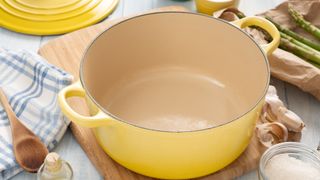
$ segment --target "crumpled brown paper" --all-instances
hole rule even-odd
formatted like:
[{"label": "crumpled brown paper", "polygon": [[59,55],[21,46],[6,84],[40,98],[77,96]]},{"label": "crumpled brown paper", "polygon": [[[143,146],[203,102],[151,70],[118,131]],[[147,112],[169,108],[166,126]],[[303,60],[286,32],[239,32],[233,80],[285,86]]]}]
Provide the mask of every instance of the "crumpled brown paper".
[{"label": "crumpled brown paper", "polygon": [[[316,67],[307,62],[299,57],[291,53],[278,48],[268,57],[271,68],[271,72],[272,76],[297,86],[304,91],[309,93],[315,96],[320,101],[320,70]],[[290,2],[304,17],[307,20],[318,27],[320,27],[320,0],[291,0],[281,4],[274,9],[268,11],[258,15],[260,16],[264,16],[266,15],[270,17],[276,22],[289,29],[297,33],[319,42],[320,41],[316,39],[311,35],[296,25],[289,14],[287,8]],[[237,19],[236,16],[231,15],[230,10],[226,9],[213,14],[214,17],[218,17],[230,21]],[[246,28],[245,32],[246,30],[259,43],[265,43],[263,39],[264,34],[254,29],[250,29]],[[231,12],[236,10],[232,9]]]}]

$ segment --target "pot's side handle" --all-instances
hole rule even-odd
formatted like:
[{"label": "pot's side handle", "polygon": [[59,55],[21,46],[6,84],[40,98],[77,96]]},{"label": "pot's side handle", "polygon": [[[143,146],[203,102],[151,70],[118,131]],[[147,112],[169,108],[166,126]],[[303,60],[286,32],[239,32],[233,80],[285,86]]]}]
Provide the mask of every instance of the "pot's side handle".
[{"label": "pot's side handle", "polygon": [[260,17],[252,16],[254,17],[246,17],[232,22],[232,23],[240,28],[243,28],[254,25],[259,27],[267,31],[271,36],[273,40],[270,43],[259,45],[263,48],[267,55],[270,55],[278,46],[280,42],[280,34],[276,27],[269,21],[264,18]]},{"label": "pot's side handle", "polygon": [[108,124],[108,122],[112,119],[100,110],[93,116],[84,116],[74,111],[69,105],[67,101],[67,98],[74,97],[80,97],[84,98],[86,95],[85,91],[82,87],[80,82],[77,82],[73,84],[66,87],[59,92],[58,97],[59,104],[62,111],[65,116],[72,121],[77,124],[82,126],[91,128],[101,126]]}]

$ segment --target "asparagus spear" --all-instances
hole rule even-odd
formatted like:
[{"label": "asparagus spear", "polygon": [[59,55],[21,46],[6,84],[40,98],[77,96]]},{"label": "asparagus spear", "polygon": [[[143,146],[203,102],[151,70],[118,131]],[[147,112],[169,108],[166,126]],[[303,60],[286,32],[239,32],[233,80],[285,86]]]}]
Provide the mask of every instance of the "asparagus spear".
[{"label": "asparagus spear", "polygon": [[312,34],[316,37],[320,39],[320,29],[313,25],[309,22],[304,19],[302,15],[293,8],[292,5],[289,4],[288,6],[288,10],[290,14],[298,25],[307,31]]},{"label": "asparagus spear", "polygon": [[286,39],[290,41],[291,43],[296,44],[296,45],[306,49],[310,51],[320,55],[320,52],[304,44],[288,35],[282,32],[280,32],[280,35],[281,37]]},{"label": "asparagus spear", "polygon": [[285,38],[281,38],[280,40],[280,44],[279,46],[280,48],[293,53],[294,54],[306,60],[312,61],[313,62],[317,64],[320,64],[320,54],[315,52],[316,51],[310,51],[310,50],[298,45],[293,43],[289,40]]},{"label": "asparagus spear", "polygon": [[320,65],[311,61],[307,61],[307,62],[320,69]]},{"label": "asparagus spear", "polygon": [[266,16],[265,18],[269,20],[271,22],[276,26],[278,30],[284,33],[301,42],[319,51],[320,51],[320,44],[316,42],[314,42],[288,29],[283,27],[277,23],[273,21],[270,17]]}]

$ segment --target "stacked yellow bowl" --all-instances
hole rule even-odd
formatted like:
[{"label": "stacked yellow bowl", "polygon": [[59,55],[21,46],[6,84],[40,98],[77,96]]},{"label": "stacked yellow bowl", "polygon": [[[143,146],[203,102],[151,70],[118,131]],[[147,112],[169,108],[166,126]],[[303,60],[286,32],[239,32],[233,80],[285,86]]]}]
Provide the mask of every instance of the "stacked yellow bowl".
[{"label": "stacked yellow bowl", "polygon": [[41,35],[59,34],[69,32],[98,22],[110,14],[117,4],[119,0],[0,0],[0,26],[15,31],[28,34]]}]

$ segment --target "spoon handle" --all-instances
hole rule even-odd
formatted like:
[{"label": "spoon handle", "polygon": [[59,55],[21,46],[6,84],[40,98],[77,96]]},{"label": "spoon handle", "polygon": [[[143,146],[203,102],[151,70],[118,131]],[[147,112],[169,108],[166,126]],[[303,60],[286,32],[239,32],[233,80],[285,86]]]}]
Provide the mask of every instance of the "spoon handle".
[{"label": "spoon handle", "polygon": [[2,88],[0,88],[0,100],[3,107],[7,114],[9,120],[13,118],[15,118],[15,114],[9,103],[9,102]]},{"label": "spoon handle", "polygon": [[14,139],[24,138],[22,136],[26,135],[30,135],[35,136],[34,133],[29,130],[24,124],[19,121],[8,100],[2,88],[0,88],[0,100],[5,111],[6,111],[9,121],[11,125],[12,134],[15,138]]}]

